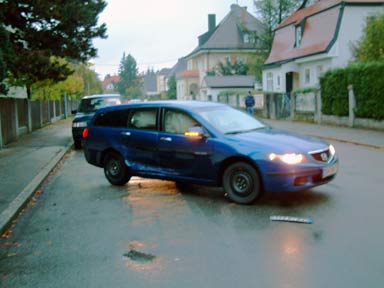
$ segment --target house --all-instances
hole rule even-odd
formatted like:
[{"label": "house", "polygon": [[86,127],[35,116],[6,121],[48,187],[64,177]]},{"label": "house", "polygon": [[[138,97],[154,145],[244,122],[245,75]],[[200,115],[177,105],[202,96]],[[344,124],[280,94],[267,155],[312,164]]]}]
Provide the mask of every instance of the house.
[{"label": "house", "polygon": [[114,76],[107,75],[103,81],[102,82],[102,87],[104,92],[107,93],[116,92],[117,90],[117,86],[116,86],[120,79],[118,75],[114,75]]},{"label": "house", "polygon": [[157,81],[157,77],[155,72],[153,71],[147,71],[147,73],[142,76],[143,86],[143,94],[148,97],[158,95]]},{"label": "house", "polygon": [[241,7],[236,4],[232,4],[230,11],[218,25],[216,25],[216,18],[215,14],[208,14],[208,31],[198,37],[198,46],[188,55],[184,57],[187,64],[187,69],[177,74],[176,73],[177,87],[177,99],[184,100],[190,99],[205,100],[211,99],[213,95],[209,95],[210,91],[204,78],[213,71],[217,69],[218,65],[229,60],[232,64],[237,61],[247,63],[249,58],[256,50],[258,35],[263,34],[264,28],[260,21],[258,20],[248,12],[246,7]]},{"label": "house", "polygon": [[244,75],[246,76],[238,75],[233,76],[206,76],[203,81],[202,88],[206,91],[208,96],[208,101],[221,102],[219,98],[220,98],[220,92],[227,91],[233,91],[235,92],[240,90],[247,91],[255,89],[255,83],[256,81],[254,76],[250,75]]},{"label": "house", "polygon": [[171,68],[162,68],[157,74],[157,94],[160,94],[164,98],[168,90],[168,81],[170,76]]},{"label": "house", "polygon": [[320,74],[332,68],[345,67],[353,58],[353,52],[351,48],[357,41],[361,39],[367,16],[380,12],[384,12],[384,1],[372,0],[321,0],[307,7],[304,5],[287,18],[276,28],[271,51],[263,67],[263,91],[289,93],[296,89],[318,86]]}]

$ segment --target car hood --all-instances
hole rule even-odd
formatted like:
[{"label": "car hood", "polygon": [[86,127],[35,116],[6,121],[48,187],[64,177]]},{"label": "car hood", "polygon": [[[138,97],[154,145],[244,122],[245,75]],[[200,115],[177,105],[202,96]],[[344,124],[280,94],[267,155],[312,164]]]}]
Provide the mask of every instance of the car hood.
[{"label": "car hood", "polygon": [[73,122],[89,122],[87,121],[91,120],[95,113],[94,112],[92,113],[76,113],[75,118],[74,116]]},{"label": "car hood", "polygon": [[257,147],[263,147],[259,150],[265,150],[265,152],[282,153],[306,153],[310,151],[314,151],[327,148],[329,144],[322,140],[305,135],[272,128],[266,128],[255,131],[226,136],[229,138],[239,143],[239,145],[252,147],[252,151]]}]

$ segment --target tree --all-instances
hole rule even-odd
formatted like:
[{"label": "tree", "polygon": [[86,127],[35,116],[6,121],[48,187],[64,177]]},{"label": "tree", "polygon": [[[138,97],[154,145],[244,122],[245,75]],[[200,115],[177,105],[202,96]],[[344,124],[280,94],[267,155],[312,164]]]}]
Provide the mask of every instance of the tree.
[{"label": "tree", "polygon": [[13,52],[10,45],[9,38],[9,34],[7,30],[5,29],[0,25],[0,94],[6,94],[8,89],[7,88],[5,84],[6,83],[2,83],[2,80],[7,78],[8,73],[7,68],[7,61],[10,57],[12,59],[14,56]]},{"label": "tree", "polygon": [[177,90],[176,92],[177,86],[176,79],[175,75],[172,75],[169,79],[167,85],[168,83],[168,89],[167,93],[168,99],[177,99]]},{"label": "tree", "polygon": [[296,9],[300,6],[306,5],[306,0],[302,2],[294,0],[254,0],[254,4],[260,16],[262,22],[266,28],[266,33],[260,36],[260,42],[263,51],[269,52],[272,46],[273,37],[274,33],[274,29],[287,17]]},{"label": "tree", "polygon": [[117,85],[118,90],[121,95],[126,96],[128,95],[127,90],[130,88],[134,87],[138,87],[138,70],[136,60],[129,53],[127,57],[124,53],[120,63],[119,70],[119,75],[120,79]]},{"label": "tree", "polygon": [[383,61],[384,59],[384,15],[376,15],[372,16],[368,16],[366,21],[366,25],[364,29],[363,35],[364,35],[361,41],[356,44],[358,45],[354,49],[355,58],[360,62]]},{"label": "tree", "polygon": [[79,63],[81,64],[77,64],[75,69],[75,74],[77,74],[82,78],[84,85],[84,91],[82,91],[82,95],[86,95],[99,94],[103,93],[103,90],[101,82],[97,75],[95,71],[91,69],[91,64],[87,63]]},{"label": "tree", "polygon": [[236,60],[233,64],[227,57],[225,63],[220,62],[218,65],[218,74],[223,76],[236,75],[247,75],[247,73],[249,69],[248,65],[244,63],[240,60]]},{"label": "tree", "polygon": [[[73,99],[80,98],[81,96],[102,93],[101,81],[98,78],[95,72],[91,70],[89,64],[78,64],[68,63],[69,68],[75,72],[66,78],[66,80],[55,82],[51,80],[46,80],[34,83],[31,88],[32,96],[33,99],[48,100],[60,100],[63,96],[65,92],[68,95]],[[66,62],[62,59],[58,59],[59,62]]]},{"label": "tree", "polygon": [[294,0],[253,0],[254,4],[258,12],[261,21],[265,27],[265,33],[259,35],[257,51],[249,60],[249,70],[251,74],[255,75],[257,81],[261,83],[262,73],[262,67],[270,52],[271,51],[274,34],[274,29],[287,17],[296,9],[299,7],[303,7],[307,4],[308,0],[303,0],[303,2],[298,1]]},{"label": "tree", "polygon": [[[79,1],[73,0],[62,1],[58,0],[42,0],[38,1],[22,0],[2,0],[0,4],[1,15],[0,16],[0,26],[9,33],[10,52],[2,50],[6,70],[9,74],[9,81],[13,84],[26,85],[29,98],[31,85],[37,82],[46,80],[59,81],[64,80],[73,73],[67,63],[52,60],[52,56],[84,62],[89,59],[96,56],[97,51],[93,46],[92,40],[97,37],[106,38],[106,24],[97,25],[98,16],[106,6],[106,2],[102,0]],[[4,75],[0,75],[0,82],[4,81]],[[14,57],[9,57],[10,53],[14,53]]]}]

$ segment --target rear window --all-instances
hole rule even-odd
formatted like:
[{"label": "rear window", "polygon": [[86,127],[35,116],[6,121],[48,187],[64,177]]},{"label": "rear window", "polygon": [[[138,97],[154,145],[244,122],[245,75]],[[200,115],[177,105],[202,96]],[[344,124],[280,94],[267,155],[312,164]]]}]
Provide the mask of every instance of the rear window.
[{"label": "rear window", "polygon": [[120,97],[101,97],[99,98],[92,98],[82,99],[79,106],[78,111],[78,112],[85,113],[90,113],[94,112],[98,109],[103,107],[117,105],[121,104],[121,102]]},{"label": "rear window", "polygon": [[94,124],[95,126],[116,127],[122,128],[123,127],[127,127],[128,116],[129,114],[129,110],[113,110],[115,111],[111,111],[100,113],[95,120]]},{"label": "rear window", "polygon": [[142,109],[133,109],[131,113],[130,117],[128,121],[128,127],[133,128],[149,130],[156,130],[157,108],[146,108]]}]

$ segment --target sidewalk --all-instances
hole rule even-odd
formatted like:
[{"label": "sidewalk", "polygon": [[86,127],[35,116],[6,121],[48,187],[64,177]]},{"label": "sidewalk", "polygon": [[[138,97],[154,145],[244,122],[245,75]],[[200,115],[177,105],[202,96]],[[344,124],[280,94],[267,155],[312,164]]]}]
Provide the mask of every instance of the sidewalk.
[{"label": "sidewalk", "polygon": [[0,150],[0,235],[4,232],[5,228],[30,198],[41,183],[71,147],[72,143],[71,128],[72,118],[68,118],[55,123],[21,137],[17,142],[10,143],[4,148]]},{"label": "sidewalk", "polygon": [[[5,228],[30,198],[41,183],[64,155],[72,147],[71,124],[71,117],[24,136],[18,141],[8,145],[8,146],[0,151],[0,235],[4,232]],[[329,140],[346,142],[373,148],[384,151],[384,132],[368,130],[329,126],[296,122],[272,120],[262,120],[275,128],[287,130],[315,136]]]},{"label": "sidewalk", "polygon": [[275,128],[301,133],[325,139],[330,141],[333,140],[341,142],[345,142],[369,147],[381,150],[384,150],[384,131],[380,131],[363,129],[352,128],[335,126],[313,124],[301,122],[297,122],[277,120],[263,119],[264,122],[270,125]]}]

